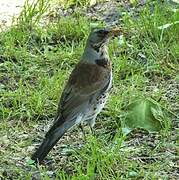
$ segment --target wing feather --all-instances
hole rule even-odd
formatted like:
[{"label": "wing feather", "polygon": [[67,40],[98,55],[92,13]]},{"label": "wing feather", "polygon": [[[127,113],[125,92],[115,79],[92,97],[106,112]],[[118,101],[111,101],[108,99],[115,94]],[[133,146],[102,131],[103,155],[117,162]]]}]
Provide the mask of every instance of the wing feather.
[{"label": "wing feather", "polygon": [[58,109],[58,115],[59,113],[65,118],[63,119],[68,120],[76,115],[77,113],[84,112],[87,107],[88,106],[91,99],[98,96],[103,92],[100,91],[104,91],[106,90],[110,80],[110,69],[107,69],[103,67],[101,67],[95,64],[79,63],[71,74],[71,75],[66,85],[62,94]]}]

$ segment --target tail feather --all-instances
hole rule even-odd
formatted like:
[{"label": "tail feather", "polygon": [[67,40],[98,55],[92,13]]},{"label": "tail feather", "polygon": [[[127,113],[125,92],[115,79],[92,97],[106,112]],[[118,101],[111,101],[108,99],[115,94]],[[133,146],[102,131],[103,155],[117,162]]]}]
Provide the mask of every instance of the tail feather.
[{"label": "tail feather", "polygon": [[[44,140],[40,146],[32,156],[31,159],[35,161],[37,163],[41,163],[46,156],[64,134],[65,132],[75,124],[75,121],[72,121],[67,123],[65,122],[59,126],[55,128],[56,124],[53,125],[49,131],[48,131]],[[53,128],[53,132],[52,130]]]}]

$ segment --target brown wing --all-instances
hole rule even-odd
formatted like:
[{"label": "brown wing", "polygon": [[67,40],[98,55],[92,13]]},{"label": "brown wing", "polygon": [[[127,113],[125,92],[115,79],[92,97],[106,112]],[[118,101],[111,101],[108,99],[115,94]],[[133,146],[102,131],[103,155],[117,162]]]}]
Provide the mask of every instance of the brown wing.
[{"label": "brown wing", "polygon": [[110,66],[106,67],[106,68],[99,66],[96,64],[89,64],[80,62],[72,72],[67,84],[63,91],[59,105],[58,115],[59,114],[61,114],[64,118],[65,122],[66,121],[76,116],[76,114],[80,112],[84,112],[85,108],[88,106],[89,102],[93,96],[98,96],[101,92],[106,90],[110,80]]}]

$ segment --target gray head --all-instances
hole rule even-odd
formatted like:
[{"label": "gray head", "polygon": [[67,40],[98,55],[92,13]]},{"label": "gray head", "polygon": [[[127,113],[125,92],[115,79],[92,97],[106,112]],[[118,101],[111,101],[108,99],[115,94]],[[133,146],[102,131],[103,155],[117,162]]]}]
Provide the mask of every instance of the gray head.
[{"label": "gray head", "polygon": [[110,37],[118,34],[119,32],[119,30],[117,29],[109,29],[106,28],[102,29],[96,29],[91,31],[87,40],[86,47],[82,56],[81,60],[83,61],[87,61],[91,63],[95,63],[95,60],[98,59],[103,59],[101,58],[107,59],[109,58],[108,53],[107,47],[108,41]]},{"label": "gray head", "polygon": [[92,30],[88,38],[87,42],[87,46],[91,46],[92,48],[96,49],[96,50],[105,45],[107,45],[110,35],[110,32],[112,32],[108,29],[94,29],[96,30]]}]

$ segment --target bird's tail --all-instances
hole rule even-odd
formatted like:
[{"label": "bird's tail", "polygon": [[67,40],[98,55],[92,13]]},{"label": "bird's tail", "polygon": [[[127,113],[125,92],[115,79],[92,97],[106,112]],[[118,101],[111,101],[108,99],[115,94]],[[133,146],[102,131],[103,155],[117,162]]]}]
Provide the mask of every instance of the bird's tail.
[{"label": "bird's tail", "polygon": [[75,121],[71,121],[69,122],[63,122],[59,127],[59,125],[55,123],[50,129],[47,133],[44,140],[40,146],[32,156],[31,159],[35,161],[35,162],[40,164],[47,155],[49,152],[55,145],[68,129],[72,127],[75,123]]}]

